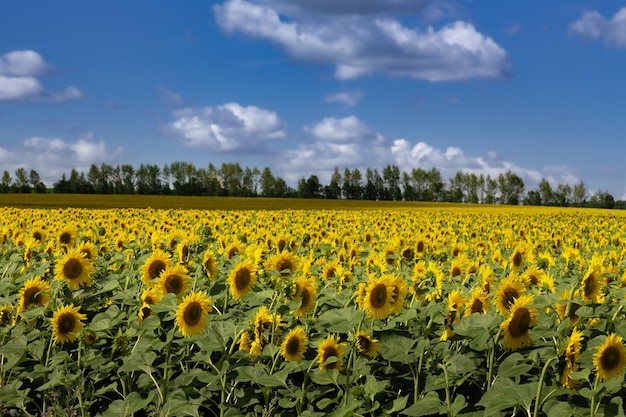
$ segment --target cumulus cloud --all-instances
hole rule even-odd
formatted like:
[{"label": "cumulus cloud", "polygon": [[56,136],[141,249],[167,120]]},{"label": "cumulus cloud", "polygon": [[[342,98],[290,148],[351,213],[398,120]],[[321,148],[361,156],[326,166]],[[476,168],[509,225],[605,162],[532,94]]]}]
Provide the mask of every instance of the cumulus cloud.
[{"label": "cumulus cloud", "polygon": [[596,11],[587,11],[583,13],[582,17],[569,26],[569,35],[580,36],[587,39],[596,40],[602,40],[606,45],[618,47],[626,47],[626,7],[622,7],[611,19],[608,19]]},{"label": "cumulus cloud", "polygon": [[87,172],[91,164],[111,163],[123,153],[123,148],[119,147],[114,150],[109,149],[105,142],[101,140],[95,140],[93,133],[87,132],[74,141],[67,141],[57,137],[53,138],[41,137],[30,137],[11,146],[0,147],[0,165],[12,175],[18,167],[22,167],[28,170],[33,169],[39,173],[43,182],[50,186],[60,178],[64,172],[67,177],[73,168],[80,172]]},{"label": "cumulus cloud", "polygon": [[68,87],[63,91],[58,92],[45,90],[39,81],[36,77],[49,73],[52,67],[44,61],[42,57],[37,52],[27,50],[23,51],[13,51],[0,56],[0,100],[37,100],[64,101],[82,98],[82,93],[77,87],[73,86]]},{"label": "cumulus cloud", "polygon": [[[283,1],[265,1],[227,0],[224,4],[214,6],[215,19],[226,33],[238,33],[273,42],[280,46],[290,58],[305,62],[331,65],[335,67],[335,77],[339,79],[352,79],[380,73],[390,75],[437,81],[453,81],[474,78],[501,78],[509,74],[505,50],[490,38],[478,32],[471,23],[460,21],[452,22],[438,29],[429,27],[424,30],[408,27],[385,12],[393,12],[395,7],[420,7],[429,2],[418,2],[413,6],[404,1],[390,2],[389,6],[380,1],[349,2],[341,7],[342,2],[321,2],[316,7],[314,2],[301,1],[291,5]],[[314,9],[335,12],[323,19],[316,19],[305,13]],[[350,14],[342,13],[332,7],[349,9]]]},{"label": "cumulus cloud", "polygon": [[367,14],[390,13],[415,13],[421,11],[430,4],[435,2],[431,0],[344,0],[340,1],[334,0],[260,0],[259,2],[287,14],[307,14],[311,13],[326,14]]},{"label": "cumulus cloud", "polygon": [[325,98],[326,101],[331,103],[335,102],[339,102],[351,107],[357,104],[357,103],[361,98],[363,94],[359,91],[344,91],[327,95]]},{"label": "cumulus cloud", "polygon": [[222,105],[199,108],[186,107],[172,112],[174,120],[165,126],[165,130],[177,137],[185,146],[203,148],[215,151],[229,151],[236,150],[251,151],[267,140],[282,138],[286,135],[285,126],[275,112],[252,106],[243,106],[237,103],[227,103]]}]

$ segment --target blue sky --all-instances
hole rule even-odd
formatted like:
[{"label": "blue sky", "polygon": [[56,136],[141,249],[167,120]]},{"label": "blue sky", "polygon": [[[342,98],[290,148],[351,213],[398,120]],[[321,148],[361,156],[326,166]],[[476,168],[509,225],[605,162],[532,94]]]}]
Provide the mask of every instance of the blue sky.
[{"label": "blue sky", "polygon": [[49,186],[73,168],[86,171],[91,164],[166,164],[181,160],[202,167],[236,161],[245,167],[268,168],[291,184],[314,173],[326,184],[333,168],[379,168],[394,163],[407,172],[416,167],[439,169],[446,178],[459,171],[497,175],[510,169],[523,178],[529,191],[544,177],[555,185],[583,181],[590,193],[606,189],[618,199],[626,197],[626,4],[609,0],[583,1],[515,2],[400,0],[324,0],[124,1],[92,2],[72,1],[38,2],[28,0],[3,3],[0,30],[0,169],[13,173],[17,167],[37,170]]}]

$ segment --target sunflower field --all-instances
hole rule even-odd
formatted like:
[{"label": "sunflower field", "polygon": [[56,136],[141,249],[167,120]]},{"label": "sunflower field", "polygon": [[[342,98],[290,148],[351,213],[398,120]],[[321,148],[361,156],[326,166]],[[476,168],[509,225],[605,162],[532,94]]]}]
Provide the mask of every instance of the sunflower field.
[{"label": "sunflower field", "polygon": [[0,410],[7,416],[383,416],[624,416],[626,349],[626,222],[621,212],[575,209],[439,206],[377,210],[287,210],[33,209],[0,208]]}]

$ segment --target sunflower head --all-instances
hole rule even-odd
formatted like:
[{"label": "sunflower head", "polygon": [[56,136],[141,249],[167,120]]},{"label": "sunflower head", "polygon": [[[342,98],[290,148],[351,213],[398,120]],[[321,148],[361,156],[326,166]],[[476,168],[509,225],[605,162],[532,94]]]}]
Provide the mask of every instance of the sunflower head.
[{"label": "sunflower head", "polygon": [[186,292],[190,284],[191,279],[186,268],[181,265],[173,265],[164,269],[161,273],[158,280],[158,285],[161,290],[162,295],[170,293],[180,296]]},{"label": "sunflower head", "polygon": [[[318,345],[318,349],[317,349],[319,361],[319,368],[322,370],[335,369],[342,370],[342,360],[346,347],[345,343],[339,343],[339,339],[336,335],[329,334],[326,339],[322,340]],[[328,362],[332,358],[336,360]]]},{"label": "sunflower head", "polygon": [[503,344],[505,349],[514,351],[530,343],[531,339],[529,330],[537,323],[537,317],[538,312],[536,308],[527,307],[533,300],[533,296],[529,295],[524,295],[515,300],[510,310],[509,318],[500,325],[504,335]]},{"label": "sunflower head", "polygon": [[40,306],[50,301],[50,297],[48,293],[51,288],[50,284],[38,277],[33,277],[25,282],[23,286],[20,290],[18,296],[19,297],[18,312],[25,311],[32,305]]},{"label": "sunflower head", "polygon": [[176,321],[179,328],[184,337],[192,336],[202,334],[205,326],[208,321],[208,313],[212,310],[211,301],[207,294],[202,292],[192,292],[183,298],[177,309],[176,316]]},{"label": "sunflower head", "polygon": [[313,278],[300,277],[295,280],[298,290],[296,294],[296,300],[300,300],[300,306],[296,310],[296,316],[301,317],[305,314],[313,309],[315,305],[317,298],[317,286]]},{"label": "sunflower head", "polygon": [[216,280],[218,271],[217,266],[217,260],[213,251],[209,250],[205,251],[203,256],[202,265],[209,278],[212,280]]},{"label": "sunflower head", "polygon": [[77,334],[80,332],[84,325],[83,321],[88,317],[85,314],[79,313],[80,307],[76,307],[72,304],[63,306],[56,310],[50,320],[53,330],[53,339],[58,343],[74,342]]},{"label": "sunflower head", "polygon": [[370,335],[369,335],[363,331],[358,331],[355,336],[355,344],[358,352],[363,354],[372,358],[376,357],[378,355],[379,345],[379,341]]},{"label": "sunflower head", "polygon": [[590,265],[583,278],[580,288],[584,301],[590,301],[595,303],[602,302],[604,298],[602,293],[605,282],[604,277],[603,279],[599,265]]},{"label": "sunflower head", "polygon": [[390,315],[393,309],[392,304],[394,301],[394,289],[395,287],[389,276],[373,276],[369,278],[362,304],[365,311],[369,318],[385,319]]},{"label": "sunflower head", "polygon": [[281,354],[285,360],[297,362],[301,360],[306,350],[308,339],[302,327],[296,327],[287,334],[281,345],[280,350]]},{"label": "sunflower head", "polygon": [[257,270],[255,265],[250,261],[241,259],[234,267],[231,271],[227,280],[230,292],[235,299],[242,300],[252,289],[256,283],[257,279]]},{"label": "sunflower head", "polygon": [[82,286],[87,286],[91,285],[91,275],[94,271],[94,267],[93,262],[85,258],[84,254],[77,249],[70,249],[55,266],[55,274],[57,279],[66,281],[70,289],[74,290],[79,288]]},{"label": "sunflower head", "polygon": [[13,312],[13,308],[12,306],[8,304],[3,304],[5,305],[0,306],[0,326],[7,326],[13,323],[14,317]]},{"label": "sunflower head", "polygon": [[172,264],[171,256],[167,253],[161,250],[157,249],[145,260],[141,268],[142,274],[142,281],[147,284],[155,281],[166,268],[170,267]]},{"label": "sunflower head", "polygon": [[271,256],[267,259],[266,264],[266,270],[271,271],[277,271],[281,277],[288,277],[295,273],[298,267],[299,262],[297,258],[290,252],[284,250],[276,254]]},{"label": "sunflower head", "polygon": [[60,246],[68,248],[72,247],[75,243],[76,239],[76,231],[71,228],[65,228],[60,230],[57,236],[57,242]]},{"label": "sunflower head", "polygon": [[608,335],[602,344],[598,348],[593,357],[593,361],[597,374],[598,378],[604,381],[614,379],[622,374],[626,365],[626,348],[624,345],[622,337],[613,333]]},{"label": "sunflower head", "polygon": [[526,292],[526,288],[522,280],[515,274],[513,274],[501,280],[495,295],[495,301],[496,309],[500,314],[505,315],[510,311],[511,307],[517,298],[521,297]]}]

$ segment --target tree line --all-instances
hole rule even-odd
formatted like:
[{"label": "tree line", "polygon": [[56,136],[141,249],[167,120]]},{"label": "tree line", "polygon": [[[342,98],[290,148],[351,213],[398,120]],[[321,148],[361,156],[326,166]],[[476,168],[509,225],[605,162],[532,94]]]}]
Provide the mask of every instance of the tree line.
[{"label": "tree line", "polygon": [[5,169],[0,184],[0,193],[30,193],[137,194],[203,196],[226,196],[349,199],[467,203],[478,204],[491,204],[593,207],[604,208],[626,208],[626,202],[616,201],[610,192],[599,190],[590,195],[583,181],[573,185],[559,184],[554,189],[545,177],[540,182],[537,189],[525,192],[524,180],[510,170],[495,177],[481,174],[458,172],[446,181],[437,169],[414,168],[409,172],[401,171],[397,165],[389,164],[381,170],[368,168],[363,172],[357,168],[341,170],[336,166],[328,184],[322,184],[316,174],[299,180],[296,189],[289,186],[284,179],[274,175],[268,166],[263,169],[243,167],[238,163],[224,163],[218,167],[211,163],[206,167],[197,167],[192,163],[178,161],[161,167],[154,164],[142,164],[137,168],[127,164],[113,166],[105,163],[100,165],[92,164],[87,172],[71,170],[69,177],[64,173],[48,190],[37,171],[17,168],[13,176]]}]

